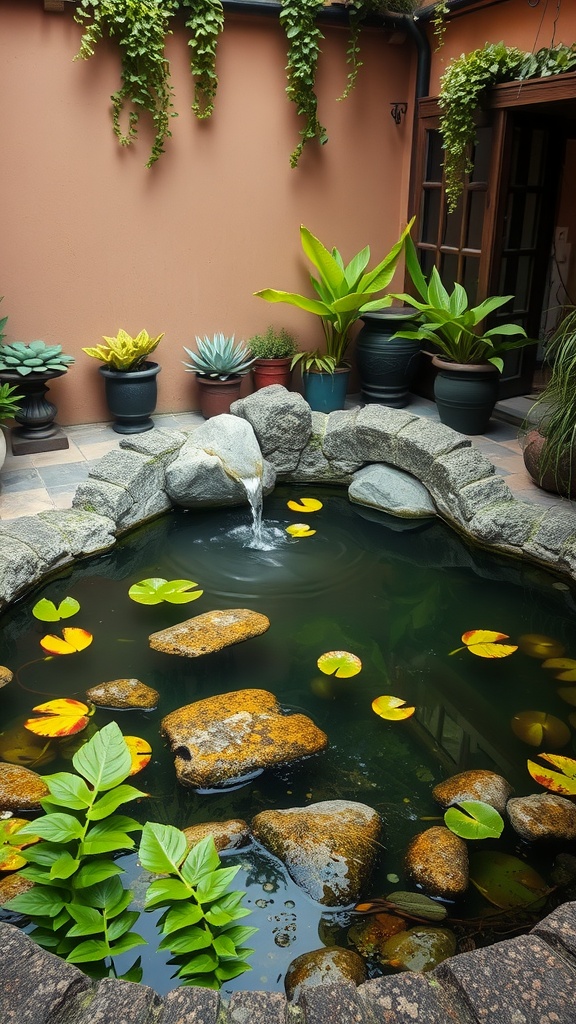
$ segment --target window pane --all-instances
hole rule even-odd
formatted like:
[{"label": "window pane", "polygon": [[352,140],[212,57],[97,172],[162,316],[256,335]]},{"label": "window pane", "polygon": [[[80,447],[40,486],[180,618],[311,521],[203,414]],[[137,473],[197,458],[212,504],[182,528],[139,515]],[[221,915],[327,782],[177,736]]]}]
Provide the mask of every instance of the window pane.
[{"label": "window pane", "polygon": [[478,291],[479,269],[480,264],[478,258],[472,257],[467,257],[464,262],[462,283],[468,295],[471,305],[475,305]]},{"label": "window pane", "polygon": [[459,248],[461,243],[461,237],[462,221],[464,202],[464,193],[459,198],[456,209],[451,213],[446,213],[442,244],[451,248]]},{"label": "window pane", "polygon": [[422,241],[433,244],[437,244],[440,211],[441,191],[438,187],[433,189],[425,189],[423,196],[422,227]]},{"label": "window pane", "polygon": [[432,250],[419,250],[419,260],[421,268],[425,276],[429,276],[435,264],[435,252]]},{"label": "window pane", "polygon": [[442,174],[443,152],[440,131],[434,130],[427,132],[427,145],[426,180],[432,182],[441,182],[442,178]]},{"label": "window pane", "polygon": [[451,291],[457,279],[458,265],[458,256],[455,254],[443,254],[441,261],[440,274],[445,288]]},{"label": "window pane", "polygon": [[542,183],[545,166],[545,151],[546,133],[542,130],[534,130],[531,134],[531,143],[529,157],[527,185],[538,185]]},{"label": "window pane", "polygon": [[474,182],[487,182],[489,174],[491,152],[492,130],[490,127],[477,128],[476,138],[477,140],[473,159],[474,165],[470,180]]},{"label": "window pane", "polygon": [[466,238],[466,248],[476,249],[480,250],[484,220],[486,193],[473,191],[469,195],[469,209],[468,224]]}]

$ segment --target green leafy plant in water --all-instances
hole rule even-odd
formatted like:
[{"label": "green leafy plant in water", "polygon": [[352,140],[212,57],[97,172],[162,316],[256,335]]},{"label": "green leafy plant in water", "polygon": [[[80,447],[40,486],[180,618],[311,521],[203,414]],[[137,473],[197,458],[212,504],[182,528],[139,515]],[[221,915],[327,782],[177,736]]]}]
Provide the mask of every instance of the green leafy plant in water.
[{"label": "green leafy plant in water", "polygon": [[[171,136],[170,118],[176,115],[172,109],[172,88],[169,76],[169,64],[165,57],[165,39],[171,32],[169,25],[176,8],[172,0],[79,0],[75,13],[75,20],[84,28],[80,49],[75,59],[87,59],[93,56],[96,44],[104,37],[118,41],[121,57],[121,86],[112,96],[114,131],[123,147],[131,145],[137,138],[140,115],[144,109],[151,115],[155,130],[155,137],[146,167],[151,167],[164,150],[164,141]],[[125,132],[120,123],[124,107],[128,103],[132,106],[128,114],[128,127]]]},{"label": "green leafy plant in water", "polygon": [[133,896],[123,885],[120,876],[123,870],[114,859],[114,855],[135,847],[130,834],[143,827],[132,818],[115,812],[121,805],[147,795],[124,782],[131,770],[131,757],[118,725],[112,721],[74,754],[72,761],[77,774],[63,772],[43,777],[50,793],[40,801],[45,814],[18,830],[18,842],[28,836],[39,836],[42,841],[25,852],[28,865],[19,873],[34,883],[34,888],[4,904],[5,908],[27,915],[35,925],[31,935],[40,945],[74,963],[84,964],[106,960],[145,943],[141,936],[131,930],[139,913],[127,910]]},{"label": "green leafy plant in water", "polygon": [[477,840],[488,838],[499,838],[504,828],[504,822],[498,811],[490,805],[482,801],[472,800],[459,801],[458,806],[452,806],[447,809],[444,816],[444,821],[447,828],[462,839]]},{"label": "green leafy plant in water", "polygon": [[132,585],[128,592],[130,598],[137,603],[148,605],[154,605],[164,602],[175,604],[182,604],[191,602],[202,596],[203,590],[190,590],[198,586],[195,582],[188,580],[174,580],[168,581],[162,578],[149,578]]},{"label": "green leafy plant in water", "polygon": [[33,617],[41,621],[59,621],[60,619],[72,617],[80,610],[80,603],[72,597],[68,596],[61,601],[57,607],[51,600],[43,598],[36,603],[32,610]]},{"label": "green leafy plant in water", "polygon": [[317,0],[281,0],[280,24],[284,27],[288,43],[287,64],[286,68],[288,82],[286,93],[295,106],[298,114],[304,117],[304,125],[300,132],[301,140],[294,150],[290,158],[291,167],[296,168],[305,145],[313,139],[318,139],[321,145],[325,144],[328,140],[326,129],[319,121],[317,111],[318,102],[315,87],[317,67],[320,50],[320,42],[324,38],[316,22],[317,16],[323,5]]},{"label": "green leafy plant in water", "polygon": [[168,876],[153,881],[146,892],[145,909],[166,907],[158,923],[164,936],[158,948],[169,950],[177,966],[176,975],[184,985],[219,989],[222,983],[232,979],[251,969],[245,958],[254,952],[242,944],[258,929],[235,924],[238,920],[251,912],[240,905],[245,892],[226,892],[240,867],[222,868],[212,835],[207,837],[189,850],[185,835],[173,826],[147,822],[143,830],[139,853],[140,862],[146,870]]},{"label": "green leafy plant in water", "polygon": [[201,120],[209,118],[213,111],[218,82],[215,66],[217,43],[224,26],[224,14],[221,0],[180,0],[176,5],[190,11],[185,23],[192,33],[188,44],[191,50],[190,70],[194,81],[194,98],[192,109],[197,118]]}]

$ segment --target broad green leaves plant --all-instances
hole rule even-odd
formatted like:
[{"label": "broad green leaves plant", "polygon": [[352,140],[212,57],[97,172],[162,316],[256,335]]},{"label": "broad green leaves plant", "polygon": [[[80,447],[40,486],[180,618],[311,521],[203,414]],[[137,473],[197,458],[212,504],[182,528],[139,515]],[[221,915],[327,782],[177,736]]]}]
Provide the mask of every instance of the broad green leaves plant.
[{"label": "broad green leaves plant", "polygon": [[492,904],[504,910],[526,907],[537,910],[543,905],[545,897],[550,890],[543,878],[527,863],[514,856],[496,851],[482,851],[473,853],[470,858],[470,880],[482,895]]},{"label": "broad green leaves plant", "polygon": [[472,800],[459,801],[458,806],[451,806],[445,811],[444,820],[447,828],[460,838],[474,840],[489,838],[499,838],[504,828],[504,822],[498,811],[490,805],[482,801]]},{"label": "broad green leaves plant", "polygon": [[80,603],[75,599],[68,596],[61,601],[57,607],[51,600],[43,598],[34,605],[32,612],[33,616],[39,620],[49,622],[71,617],[77,613],[80,609]]},{"label": "broad green leaves plant", "polygon": [[108,959],[146,942],[131,929],[139,914],[128,910],[133,894],[121,884],[122,868],[115,862],[114,855],[134,848],[134,842],[130,834],[142,828],[132,817],[116,813],[121,805],[142,798],[146,795],[124,782],[131,769],[131,756],[118,725],[112,721],[76,752],[72,761],[77,774],[63,772],[43,777],[50,792],[41,802],[45,814],[18,830],[18,840],[37,835],[42,841],[25,851],[28,866],[20,873],[35,883],[33,889],[7,902],[6,908],[29,916],[36,927],[30,934],[39,944],[73,963],[84,964]]},{"label": "broad green leaves plant", "polygon": [[244,892],[228,892],[228,888],[240,867],[221,868],[212,836],[208,836],[189,851],[184,833],[172,826],[148,822],[143,829],[138,859],[146,870],[166,876],[152,882],[146,893],[145,909],[166,908],[158,923],[164,937],[158,948],[169,950],[177,965],[176,976],[186,985],[219,989],[222,983],[230,980],[251,969],[246,959],[253,951],[242,944],[258,929],[239,925],[237,921],[251,912],[241,906]]},{"label": "broad green leaves plant", "polygon": [[130,598],[137,603],[148,605],[154,605],[164,602],[175,604],[182,604],[192,602],[203,595],[203,590],[191,590],[199,585],[191,580],[167,580],[163,578],[149,578],[132,585],[128,592]]}]

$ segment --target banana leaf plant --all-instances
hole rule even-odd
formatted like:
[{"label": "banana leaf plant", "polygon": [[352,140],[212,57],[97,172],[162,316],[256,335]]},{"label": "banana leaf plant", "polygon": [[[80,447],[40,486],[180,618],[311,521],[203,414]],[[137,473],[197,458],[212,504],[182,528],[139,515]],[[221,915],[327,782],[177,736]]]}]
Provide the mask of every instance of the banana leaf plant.
[{"label": "banana leaf plant", "polygon": [[318,298],[313,298],[297,293],[267,288],[254,294],[270,302],[289,304],[320,317],[325,339],[326,351],[300,352],[293,357],[292,367],[300,362],[303,370],[315,369],[329,372],[346,365],[345,358],[350,341],[350,329],[363,313],[391,305],[391,296],[375,297],[385,290],[391,282],[413,222],[411,221],[385,258],[370,271],[366,271],[371,255],[369,245],[364,248],[346,265],[338,249],[333,248],[330,252],[303,224],[300,229],[301,242],[304,253],[318,273],[318,278],[311,274],[310,279]]}]

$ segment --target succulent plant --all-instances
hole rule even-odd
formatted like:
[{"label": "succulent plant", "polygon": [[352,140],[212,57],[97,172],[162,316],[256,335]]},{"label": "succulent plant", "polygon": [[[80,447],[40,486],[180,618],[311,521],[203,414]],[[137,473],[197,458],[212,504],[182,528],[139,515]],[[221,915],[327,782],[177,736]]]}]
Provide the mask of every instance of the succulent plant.
[{"label": "succulent plant", "polygon": [[225,380],[232,376],[243,375],[248,372],[254,361],[249,350],[243,342],[235,342],[235,336],[227,337],[222,333],[216,333],[211,340],[206,336],[202,339],[196,336],[198,351],[194,352],[184,346],[184,350],[190,359],[189,363],[183,361],[185,367],[188,372],[194,372],[200,376]]},{"label": "succulent plant", "polygon": [[6,384],[0,385],[0,420],[13,417],[19,410],[19,403],[24,397],[17,393],[17,387]]},{"label": "succulent plant", "polygon": [[27,344],[20,342],[0,345],[0,371],[14,372],[24,376],[34,373],[42,373],[50,371],[60,371],[65,372],[74,361],[74,357],[62,354],[62,345],[47,345],[40,339]]},{"label": "succulent plant", "polygon": [[81,349],[88,355],[101,361],[111,369],[123,372],[135,372],[144,368],[147,358],[155,349],[164,335],[164,332],[155,337],[150,337],[144,329],[134,338],[121,328],[115,337],[104,337],[106,344]]}]

